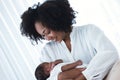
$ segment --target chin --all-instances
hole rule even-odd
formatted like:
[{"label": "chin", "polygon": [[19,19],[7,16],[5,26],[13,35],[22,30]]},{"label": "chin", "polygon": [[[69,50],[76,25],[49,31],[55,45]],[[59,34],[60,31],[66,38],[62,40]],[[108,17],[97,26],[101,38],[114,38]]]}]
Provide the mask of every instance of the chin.
[{"label": "chin", "polygon": [[61,41],[56,41],[59,43],[61,43]]},{"label": "chin", "polygon": [[56,41],[59,43],[60,43],[63,41],[61,40]]}]

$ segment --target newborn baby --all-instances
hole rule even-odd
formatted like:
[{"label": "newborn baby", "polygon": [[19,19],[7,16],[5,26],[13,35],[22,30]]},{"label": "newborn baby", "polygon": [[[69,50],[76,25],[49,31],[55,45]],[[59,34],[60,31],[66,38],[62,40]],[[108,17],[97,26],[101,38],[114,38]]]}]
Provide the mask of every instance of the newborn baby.
[{"label": "newborn baby", "polygon": [[[79,71],[79,69],[86,66],[81,64],[83,63],[79,60],[74,62],[70,62],[64,63],[63,62],[60,58],[59,60],[56,60],[52,62],[45,62],[37,66],[39,67],[36,68],[35,75],[37,79],[38,80],[46,80],[48,78],[48,80],[52,80],[51,79],[47,77],[53,76],[58,74],[61,72],[64,72],[70,70],[74,72],[75,70],[75,74],[73,76],[69,76],[67,75],[71,74],[71,72],[67,72],[67,74],[64,73],[65,75],[64,77],[67,79],[67,78],[71,79],[69,78],[74,78],[74,80],[77,76],[78,75],[82,72]],[[55,79],[58,80],[58,77]],[[61,73],[62,75],[63,73]]]}]

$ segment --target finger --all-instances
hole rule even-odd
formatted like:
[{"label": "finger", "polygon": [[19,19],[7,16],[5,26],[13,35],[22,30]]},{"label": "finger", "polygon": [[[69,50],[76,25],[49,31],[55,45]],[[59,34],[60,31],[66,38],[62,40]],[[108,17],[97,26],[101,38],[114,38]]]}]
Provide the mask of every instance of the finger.
[{"label": "finger", "polygon": [[81,71],[83,71],[87,68],[81,68]]},{"label": "finger", "polygon": [[80,60],[77,61],[78,65],[82,65],[82,61]]},{"label": "finger", "polygon": [[85,70],[87,68],[78,68],[81,72]]}]

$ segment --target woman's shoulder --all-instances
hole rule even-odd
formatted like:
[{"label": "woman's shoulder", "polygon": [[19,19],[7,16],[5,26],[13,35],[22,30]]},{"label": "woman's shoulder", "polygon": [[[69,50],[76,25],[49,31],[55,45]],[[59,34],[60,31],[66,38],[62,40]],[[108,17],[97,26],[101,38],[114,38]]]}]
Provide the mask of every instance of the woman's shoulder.
[{"label": "woman's shoulder", "polygon": [[77,26],[73,27],[72,33],[73,31],[73,33],[82,32],[86,32],[84,33],[88,32],[87,33],[91,32],[95,32],[100,31],[102,30],[97,26],[93,24],[87,24],[85,25]]},{"label": "woman's shoulder", "polygon": [[102,31],[95,25],[93,24],[85,24],[87,25],[75,26],[73,27],[71,35],[72,37],[76,35],[89,36],[87,35],[94,34],[99,34],[97,33]]},{"label": "woman's shoulder", "polygon": [[85,25],[77,26],[73,26],[72,33],[74,34],[75,33],[82,32],[86,32],[91,30],[96,26],[93,24],[87,24]]},{"label": "woman's shoulder", "polygon": [[85,24],[87,25],[75,26],[74,25],[73,30],[82,30],[89,29],[96,28],[96,25],[92,24]]}]

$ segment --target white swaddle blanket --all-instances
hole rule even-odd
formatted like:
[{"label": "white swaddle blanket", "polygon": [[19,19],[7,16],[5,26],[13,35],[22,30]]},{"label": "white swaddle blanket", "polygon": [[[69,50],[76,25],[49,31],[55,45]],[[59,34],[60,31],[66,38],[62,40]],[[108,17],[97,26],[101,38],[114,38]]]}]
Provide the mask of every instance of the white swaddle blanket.
[{"label": "white swaddle blanket", "polygon": [[[73,63],[71,62],[67,62],[65,63],[61,63],[55,66],[52,71],[51,70],[50,77],[46,80],[58,80],[58,75],[61,71],[62,73],[61,67],[67,64]],[[75,67],[77,68],[81,68],[85,67],[86,69],[87,65],[88,64],[82,64],[82,65]]]}]

